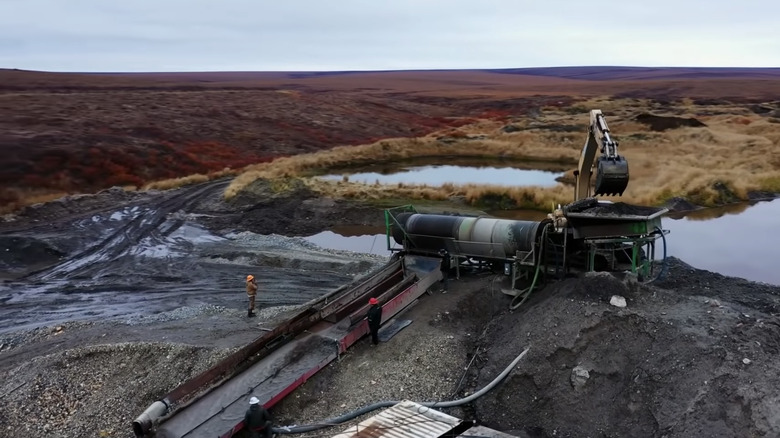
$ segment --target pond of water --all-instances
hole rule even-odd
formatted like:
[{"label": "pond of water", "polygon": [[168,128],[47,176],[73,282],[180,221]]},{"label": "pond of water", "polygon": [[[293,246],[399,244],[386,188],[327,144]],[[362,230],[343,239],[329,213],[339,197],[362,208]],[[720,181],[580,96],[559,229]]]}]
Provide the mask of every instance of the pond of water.
[{"label": "pond of water", "polygon": [[[434,186],[438,186],[448,183],[460,185],[467,184],[514,186],[552,186],[557,184],[556,178],[560,177],[567,167],[557,163],[519,162],[453,157],[447,160],[447,164],[439,164],[431,159],[420,159],[363,167],[359,169],[342,169],[319,177],[328,180],[341,180],[347,177],[349,181],[367,184],[383,184],[392,185],[401,183]],[[441,163],[441,157],[435,160]]]},{"label": "pond of water", "polygon": [[[670,230],[667,240],[667,254],[679,258],[695,267],[751,280],[780,285],[780,270],[777,265],[780,260],[780,239],[776,234],[780,220],[780,200],[753,204],[742,204],[716,209],[705,209],[682,216],[668,216],[663,218],[663,228]],[[306,238],[322,247],[380,254],[389,254],[384,229],[375,227],[340,227]],[[494,216],[518,220],[531,220],[538,221],[546,217],[545,213],[533,211],[504,211],[490,213]],[[657,258],[661,259],[663,246],[660,240],[656,248]],[[391,240],[393,247],[398,246]]]},{"label": "pond of water", "polygon": [[663,218],[663,228],[670,230],[667,240],[669,245],[668,253],[681,259],[695,267],[705,269],[727,275],[780,285],[780,271],[778,263],[780,259],[780,238],[776,235],[780,221],[780,199],[769,202],[761,202],[754,205],[745,204],[719,209],[709,209],[692,213],[680,218],[667,217]]}]

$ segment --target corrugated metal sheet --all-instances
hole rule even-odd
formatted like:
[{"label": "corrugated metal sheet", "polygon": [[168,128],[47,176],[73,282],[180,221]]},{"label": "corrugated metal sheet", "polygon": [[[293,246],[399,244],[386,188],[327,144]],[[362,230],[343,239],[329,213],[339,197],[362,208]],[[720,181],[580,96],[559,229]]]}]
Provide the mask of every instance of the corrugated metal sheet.
[{"label": "corrugated metal sheet", "polygon": [[458,436],[458,437],[471,438],[475,437],[486,438],[516,438],[515,436],[481,426],[473,426]]},{"label": "corrugated metal sheet", "polygon": [[450,431],[462,421],[458,418],[450,416],[435,410],[410,401],[404,401],[358,424],[333,437],[336,438],[436,438]]}]

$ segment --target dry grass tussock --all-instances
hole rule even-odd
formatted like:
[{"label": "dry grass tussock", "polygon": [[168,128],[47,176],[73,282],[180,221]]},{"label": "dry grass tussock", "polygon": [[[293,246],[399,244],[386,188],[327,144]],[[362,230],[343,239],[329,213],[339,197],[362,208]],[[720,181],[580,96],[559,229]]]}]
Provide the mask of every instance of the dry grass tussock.
[{"label": "dry grass tussock", "polygon": [[195,174],[184,177],[161,180],[149,183],[143,186],[142,190],[167,190],[181,187],[189,185],[201,183],[229,176],[235,176],[239,171],[228,169],[223,170],[206,174]]},{"label": "dry grass tussock", "polygon": [[480,122],[472,126],[467,126],[456,130],[464,135],[475,135],[473,139],[462,137],[448,137],[454,130],[449,130],[418,138],[399,138],[383,140],[367,145],[337,147],[333,149],[314,153],[281,158],[269,163],[263,163],[247,167],[244,173],[240,174],[227,189],[225,195],[227,199],[231,199],[247,186],[259,178],[269,179],[306,176],[316,171],[352,166],[357,167],[370,163],[398,161],[418,157],[454,156],[463,157],[498,157],[534,161],[550,161],[574,163],[578,147],[567,140],[556,142],[555,146],[544,147],[545,140],[532,133],[521,132],[499,135],[501,125],[494,122]]},{"label": "dry grass tussock", "polygon": [[[4,202],[0,206],[0,214],[8,214],[21,209],[25,207],[52,201],[74,194],[74,193],[55,190],[37,189],[22,189],[12,188],[3,190],[0,194],[0,198]],[[209,181],[230,176],[234,176],[240,171],[228,169],[223,170],[206,174],[195,174],[184,177],[162,180],[149,183],[139,188],[142,190],[167,190]],[[137,191],[139,187],[132,185],[128,185],[121,188],[126,191]]]},{"label": "dry grass tussock", "polygon": [[69,195],[68,193],[57,191],[53,191],[37,189],[9,189],[2,194],[10,199],[0,206],[0,214],[8,214],[28,206],[49,202]]},{"label": "dry grass tussock", "polygon": [[570,188],[560,185],[550,189],[539,187],[510,187],[477,185],[471,184],[463,185],[445,184],[441,186],[409,185],[402,184],[390,185],[363,184],[346,181],[327,181],[314,178],[302,178],[303,183],[310,189],[321,194],[339,198],[378,201],[386,199],[402,199],[436,201],[450,200],[457,197],[472,205],[496,208],[513,209],[526,208],[539,209],[543,207],[549,210],[551,205],[561,200],[571,192]]},{"label": "dry grass tussock", "polygon": [[[748,192],[758,190],[780,192],[780,125],[738,106],[695,106],[686,101],[665,106],[635,99],[611,100],[601,98],[589,103],[588,109],[599,108],[604,111],[614,137],[620,141],[621,152],[628,159],[631,178],[628,188],[622,197],[612,199],[646,205],[657,205],[674,196],[684,197],[695,203],[710,206],[747,198]],[[515,120],[512,124],[519,129],[509,134],[503,130],[504,123],[484,121],[418,138],[397,138],[354,147],[341,147],[317,153],[290,157],[250,167],[235,179],[225,192],[226,198],[231,198],[257,178],[301,177],[313,189],[332,196],[367,199],[397,198],[420,199],[444,199],[459,197],[474,205],[489,205],[501,208],[535,208],[547,210],[552,203],[568,203],[574,194],[571,186],[562,184],[551,187],[510,187],[466,184],[458,186],[447,184],[442,187],[365,185],[342,181],[336,183],[307,178],[316,171],[427,156],[461,156],[514,158],[520,160],[544,160],[568,163],[572,166],[567,175],[571,177],[587,134],[588,112],[544,107],[540,117]],[[708,127],[674,129],[657,133],[633,119],[642,112],[683,117],[696,117]]]}]

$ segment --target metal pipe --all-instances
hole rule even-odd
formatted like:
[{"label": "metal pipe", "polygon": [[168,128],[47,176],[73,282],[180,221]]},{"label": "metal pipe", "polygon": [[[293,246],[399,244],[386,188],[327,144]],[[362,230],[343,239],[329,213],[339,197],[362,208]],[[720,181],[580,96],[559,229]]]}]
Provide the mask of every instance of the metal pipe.
[{"label": "metal pipe", "polygon": [[152,428],[153,422],[166,414],[169,406],[163,401],[156,401],[151,405],[140,415],[132,423],[133,430],[136,437],[141,437]]},{"label": "metal pipe", "polygon": [[[298,426],[289,426],[273,428],[273,432],[280,434],[296,434],[309,432],[328,427],[335,426],[377,409],[394,406],[401,401],[384,401],[372,404],[340,416],[326,420],[320,423]],[[503,381],[512,370],[527,353],[530,348],[526,348],[492,381],[479,391],[467,397],[458,400],[442,402],[433,402],[419,403],[423,406],[432,408],[437,407],[446,408],[459,406],[473,401],[483,396],[489,392],[502,381]]]}]

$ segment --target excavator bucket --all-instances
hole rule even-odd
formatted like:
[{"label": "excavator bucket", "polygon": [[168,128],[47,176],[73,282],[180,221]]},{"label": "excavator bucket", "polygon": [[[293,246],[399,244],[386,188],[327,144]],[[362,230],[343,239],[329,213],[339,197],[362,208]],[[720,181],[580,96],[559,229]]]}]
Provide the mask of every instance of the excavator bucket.
[{"label": "excavator bucket", "polygon": [[629,179],[628,163],[623,157],[619,155],[613,158],[603,156],[598,159],[595,186],[595,195],[605,195],[609,196],[618,195],[622,195],[628,185]]}]

